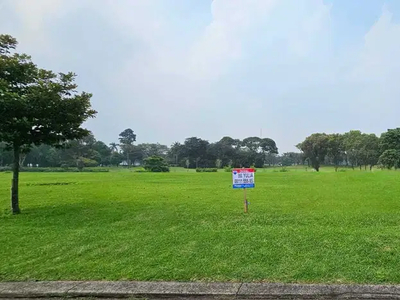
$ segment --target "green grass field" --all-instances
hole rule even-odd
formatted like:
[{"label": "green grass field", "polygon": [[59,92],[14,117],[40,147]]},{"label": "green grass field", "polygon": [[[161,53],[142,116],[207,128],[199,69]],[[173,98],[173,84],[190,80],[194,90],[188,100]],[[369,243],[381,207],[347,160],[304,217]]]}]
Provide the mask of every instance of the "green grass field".
[{"label": "green grass field", "polygon": [[270,170],[256,173],[256,189],[247,191],[250,203],[250,214],[243,214],[243,191],[231,189],[231,174],[224,172],[215,173],[173,172],[166,174],[134,173],[130,171],[102,173],[22,173],[20,187],[21,215],[14,216],[9,213],[9,202],[11,174],[0,173],[0,280],[118,280],[241,281],[359,283],[400,283],[400,173],[392,171],[349,171],[336,173],[324,169],[319,173],[299,169],[283,173]]}]

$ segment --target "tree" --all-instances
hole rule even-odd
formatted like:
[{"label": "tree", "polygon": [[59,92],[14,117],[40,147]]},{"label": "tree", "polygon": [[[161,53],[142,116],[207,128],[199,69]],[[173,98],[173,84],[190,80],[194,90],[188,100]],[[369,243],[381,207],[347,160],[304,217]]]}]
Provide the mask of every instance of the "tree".
[{"label": "tree", "polygon": [[347,161],[350,162],[351,165],[353,169],[357,166],[361,166],[361,157],[362,139],[363,139],[361,131],[357,130],[351,130],[351,131],[344,134],[343,140],[346,157]]},{"label": "tree", "polygon": [[362,140],[360,152],[361,160],[365,166],[365,170],[366,169],[368,164],[370,166],[370,170],[372,170],[373,166],[377,164],[379,160],[380,152],[379,145],[380,139],[374,134],[363,134],[362,136]]},{"label": "tree", "polygon": [[381,135],[380,142],[380,150],[383,152],[391,149],[400,150],[400,128],[396,128],[394,129],[388,129],[387,132],[386,132]]},{"label": "tree", "polygon": [[282,166],[286,166],[299,165],[303,162],[302,154],[301,153],[291,152],[286,152],[288,153],[284,153],[279,157],[281,161]]},{"label": "tree", "polygon": [[261,138],[260,146],[263,153],[274,154],[278,154],[278,149],[275,141],[269,138],[263,138],[262,140]]},{"label": "tree", "polygon": [[129,167],[130,163],[130,152],[132,152],[133,148],[133,144],[136,140],[136,135],[132,129],[128,128],[119,134],[120,145],[127,158],[127,164]]},{"label": "tree", "polygon": [[393,129],[389,129],[381,135],[379,147],[382,153],[379,159],[379,163],[383,166],[389,169],[394,168],[392,167],[398,168],[400,165],[400,128]]},{"label": "tree", "polygon": [[119,139],[121,144],[130,145],[132,145],[136,140],[136,135],[132,129],[128,128],[129,129],[126,129],[118,135],[121,137]]},{"label": "tree", "polygon": [[235,160],[240,143],[240,141],[227,136],[225,137],[224,137],[219,141],[210,146],[209,153],[210,154],[216,158],[220,159],[221,161],[221,167],[228,166],[229,166],[232,161]]},{"label": "tree", "polygon": [[111,151],[111,152],[115,153],[113,152],[118,152],[118,147],[119,145],[113,142],[114,143],[111,143],[110,142],[109,147]]},{"label": "tree", "polygon": [[184,156],[184,150],[183,148],[184,146],[178,142],[174,142],[176,143],[173,143],[169,150],[167,155],[169,160],[170,164],[177,166],[178,166],[181,160]]},{"label": "tree", "polygon": [[123,155],[117,152],[113,152],[110,157],[110,163],[111,165],[118,166],[122,163],[123,159]]},{"label": "tree", "polygon": [[32,145],[45,144],[59,146],[69,140],[81,139],[89,134],[88,130],[81,128],[82,123],[96,115],[96,111],[91,108],[90,100],[92,95],[84,92],[78,93],[75,81],[76,75],[72,73],[63,74],[63,73],[56,74],[51,71],[40,69],[33,63],[28,55],[13,53],[18,43],[15,39],[8,35],[0,35],[0,141],[7,143],[5,148],[13,151],[13,173],[11,203],[13,214],[20,213],[18,192],[20,163],[20,155],[30,151]]},{"label": "tree", "polygon": [[328,135],[324,133],[315,133],[306,138],[303,142],[297,145],[297,148],[301,150],[304,154],[310,161],[313,168],[318,172],[321,164],[324,160],[328,152],[328,148],[329,140]]},{"label": "tree", "polygon": [[245,158],[246,164],[254,165],[257,167],[261,168],[264,166],[266,158],[266,154],[278,154],[278,150],[275,143],[272,139],[266,138],[262,139],[258,137],[248,137],[242,141],[243,150],[245,150],[248,154],[242,153],[242,158]]},{"label": "tree", "polygon": [[190,137],[185,140],[183,151],[184,157],[185,157],[190,160],[188,161],[190,162],[189,167],[192,168],[196,168],[200,166],[198,165],[202,165],[202,162],[206,160],[207,156],[207,151],[209,144],[209,142],[200,138],[194,137]]},{"label": "tree", "polygon": [[104,142],[100,141],[96,141],[93,145],[92,148],[93,152],[97,152],[98,155],[96,159],[93,155],[93,157],[94,161],[95,160],[102,165],[109,165],[110,162],[111,150]]},{"label": "tree", "polygon": [[140,146],[143,153],[143,157],[147,158],[148,157],[155,156],[166,157],[169,151],[168,146],[157,143],[144,143],[137,146]]},{"label": "tree", "polygon": [[327,154],[328,156],[332,161],[335,167],[335,171],[337,171],[339,164],[339,163],[343,162],[345,153],[344,148],[344,142],[343,135],[339,134],[329,134],[328,137],[328,149]]},{"label": "tree", "polygon": [[399,167],[400,163],[400,153],[398,150],[392,149],[388,149],[383,152],[379,159],[379,163],[384,167],[388,169],[392,169],[393,167],[397,169]]},{"label": "tree", "polygon": [[6,143],[2,142],[0,142],[0,167],[5,166],[6,166],[12,163],[13,159],[12,157],[12,153],[6,149]]},{"label": "tree", "polygon": [[151,156],[153,157],[149,157],[144,160],[145,161],[144,168],[149,171],[152,172],[170,172],[169,167],[164,158],[157,156]]}]

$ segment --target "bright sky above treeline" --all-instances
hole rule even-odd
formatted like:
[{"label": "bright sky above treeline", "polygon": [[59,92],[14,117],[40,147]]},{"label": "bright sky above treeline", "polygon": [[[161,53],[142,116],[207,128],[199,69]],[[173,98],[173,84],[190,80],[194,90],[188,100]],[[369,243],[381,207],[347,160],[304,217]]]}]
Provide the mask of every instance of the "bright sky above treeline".
[{"label": "bright sky above treeline", "polygon": [[97,138],[106,142],[117,142],[119,133],[128,126],[136,131],[138,142],[158,142],[169,145],[175,141],[183,141],[186,137],[197,136],[213,142],[224,136],[239,138],[262,135],[276,140],[280,152],[295,150],[295,145],[313,132],[344,132],[353,129],[379,134],[389,128],[398,127],[400,62],[400,1],[394,0],[325,0],[118,0],[0,0],[0,33],[13,35],[20,42],[19,51],[31,54],[35,62],[41,67],[63,72],[72,71],[77,72],[80,88],[94,94],[92,104],[99,114],[86,125]]}]

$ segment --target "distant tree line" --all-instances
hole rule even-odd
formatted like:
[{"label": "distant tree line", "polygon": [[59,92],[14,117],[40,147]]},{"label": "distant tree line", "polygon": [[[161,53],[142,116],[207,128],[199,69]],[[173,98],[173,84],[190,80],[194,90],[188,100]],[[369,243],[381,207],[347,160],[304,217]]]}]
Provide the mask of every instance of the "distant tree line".
[{"label": "distant tree line", "polygon": [[[54,147],[44,144],[38,146],[32,145],[30,153],[20,155],[20,165],[25,167],[29,166],[52,167],[75,167],[116,166],[129,167],[137,165],[143,165],[146,159],[152,157],[162,157],[169,165],[190,168],[248,167],[253,166],[258,168],[272,166],[308,165],[318,171],[322,165],[333,165],[336,170],[341,166],[370,169],[377,165],[388,169],[400,167],[400,128],[390,129],[379,137],[374,134],[369,134],[354,130],[341,134],[314,133],[296,146],[302,152],[289,152],[278,155],[278,149],[274,140],[268,138],[250,137],[242,140],[225,137],[215,143],[196,137],[187,138],[183,143],[175,142],[170,147],[157,143],[142,143],[136,144],[136,134],[129,128],[120,133],[118,143],[112,143],[108,145],[98,140],[91,134],[81,139],[68,141],[61,147]],[[6,149],[6,143],[0,142],[0,166],[13,166],[13,152]]]},{"label": "distant tree line", "polygon": [[297,145],[297,148],[302,151],[303,157],[316,171],[319,171],[320,166],[324,164],[330,165],[334,165],[336,170],[341,166],[349,166],[353,168],[359,167],[361,169],[362,167],[371,169],[377,165],[388,169],[395,168],[397,169],[400,165],[400,128],[390,129],[379,137],[374,134],[363,133],[358,130],[353,130],[343,134],[337,134],[315,133],[309,136],[302,142]]},{"label": "distant tree line", "polygon": [[[267,138],[250,137],[242,140],[225,137],[214,143],[195,137],[188,138],[182,143],[176,142],[170,147],[157,143],[144,143],[136,144],[136,135],[132,129],[128,128],[119,134],[119,143],[112,143],[108,145],[98,140],[91,134],[79,140],[68,141],[61,147],[54,147],[44,144],[36,146],[32,145],[30,152],[20,157],[20,166],[61,167],[74,167],[113,166],[125,166],[142,165],[148,157],[163,157],[170,165],[188,168],[208,168],[215,167],[220,168],[228,166],[233,167],[248,167],[253,166],[260,167],[279,164],[278,149],[275,142],[271,139]],[[5,143],[0,143],[0,166],[10,166],[13,162],[13,153],[7,150]],[[283,155],[282,160],[288,164],[299,164],[301,160],[298,153]]]}]

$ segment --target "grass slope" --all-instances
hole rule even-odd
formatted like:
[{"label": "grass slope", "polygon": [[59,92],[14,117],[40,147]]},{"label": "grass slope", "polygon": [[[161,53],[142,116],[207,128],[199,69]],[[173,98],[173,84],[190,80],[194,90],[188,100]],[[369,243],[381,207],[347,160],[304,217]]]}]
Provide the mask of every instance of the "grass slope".
[{"label": "grass slope", "polygon": [[319,282],[400,283],[400,173],[385,171],[366,172],[362,171],[332,172],[308,172],[298,170],[284,173],[261,172],[256,175],[256,189],[249,190],[250,214],[243,214],[243,191],[231,189],[231,173],[213,173],[173,172],[166,174],[155,174],[124,172],[96,173],[21,173],[21,215],[13,216],[9,214],[10,174],[0,173],[0,280],[116,280],[120,279],[139,280],[182,280]]}]

